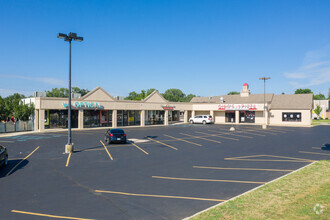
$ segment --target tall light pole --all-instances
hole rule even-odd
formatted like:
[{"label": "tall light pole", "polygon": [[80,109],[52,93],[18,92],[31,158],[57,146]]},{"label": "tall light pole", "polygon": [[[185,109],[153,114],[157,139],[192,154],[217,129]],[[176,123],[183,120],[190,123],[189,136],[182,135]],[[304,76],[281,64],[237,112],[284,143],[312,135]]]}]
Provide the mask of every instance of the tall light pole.
[{"label": "tall light pole", "polygon": [[264,82],[264,113],[265,123],[262,128],[265,129],[267,128],[267,122],[266,113],[267,109],[266,104],[266,96],[265,98],[266,90],[266,80],[268,80],[271,78],[269,77],[261,77],[263,78],[259,78],[259,80],[263,80]]},{"label": "tall light pole", "polygon": [[66,146],[65,144],[65,153],[71,153],[73,150],[72,140],[71,127],[71,44],[72,40],[79,41],[83,41],[83,37],[80,37],[75,33],[70,32],[68,35],[62,33],[58,33],[57,37],[69,42],[69,91],[68,110],[68,142]]}]

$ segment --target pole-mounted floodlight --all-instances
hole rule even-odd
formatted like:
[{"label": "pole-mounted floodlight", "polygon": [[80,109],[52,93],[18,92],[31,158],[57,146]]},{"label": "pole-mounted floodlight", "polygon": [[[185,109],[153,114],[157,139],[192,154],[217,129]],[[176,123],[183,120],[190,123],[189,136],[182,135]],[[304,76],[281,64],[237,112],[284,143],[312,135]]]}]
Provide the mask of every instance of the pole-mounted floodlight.
[{"label": "pole-mounted floodlight", "polygon": [[266,83],[265,85],[266,80],[268,80],[271,78],[269,77],[262,77],[260,78],[259,79],[259,80],[263,80],[264,82],[264,111],[265,125],[263,127],[265,130],[267,127],[267,123],[266,114],[267,108],[265,104],[266,104],[265,93],[266,95]]},{"label": "pole-mounted floodlight", "polygon": [[58,33],[57,37],[69,42],[69,92],[68,111],[68,142],[66,146],[65,147],[65,153],[71,153],[73,150],[72,140],[71,127],[71,41],[73,40],[82,42],[84,38],[76,35],[78,34],[71,32],[68,34]]}]

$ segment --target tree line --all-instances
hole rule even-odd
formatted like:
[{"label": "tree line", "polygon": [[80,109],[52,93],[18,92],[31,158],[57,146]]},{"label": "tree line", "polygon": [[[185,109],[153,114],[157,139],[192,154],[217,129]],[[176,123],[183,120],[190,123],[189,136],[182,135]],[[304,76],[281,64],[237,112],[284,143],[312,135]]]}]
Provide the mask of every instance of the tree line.
[{"label": "tree line", "polygon": [[4,98],[3,99],[0,95],[0,120],[2,121],[6,121],[13,120],[13,122],[18,121],[16,120],[21,120],[23,121],[28,120],[33,113],[34,109],[34,105],[23,104],[22,101],[23,98],[27,98],[25,96],[17,93],[14,94]]},{"label": "tree line", "polygon": [[[160,94],[167,100],[173,102],[190,102],[192,98],[196,96],[197,95],[191,94],[185,95],[187,94],[183,93],[180,89],[171,88],[173,89],[167,89],[164,93]],[[126,100],[140,100],[144,99],[149,96],[152,92],[156,90],[157,89],[152,88],[151,89],[143,90],[142,89],[140,93],[138,93],[134,91],[130,92],[129,95],[124,98]]]}]

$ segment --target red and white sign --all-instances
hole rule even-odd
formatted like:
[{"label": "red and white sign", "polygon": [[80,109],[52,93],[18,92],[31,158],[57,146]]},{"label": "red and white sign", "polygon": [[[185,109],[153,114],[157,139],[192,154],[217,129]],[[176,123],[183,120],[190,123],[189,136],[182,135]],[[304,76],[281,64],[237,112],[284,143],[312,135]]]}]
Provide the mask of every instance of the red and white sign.
[{"label": "red and white sign", "polygon": [[162,108],[165,110],[172,110],[176,107],[173,105],[162,105]]},{"label": "red and white sign", "polygon": [[218,110],[251,110],[249,111],[257,110],[256,104],[221,104],[218,106]]}]

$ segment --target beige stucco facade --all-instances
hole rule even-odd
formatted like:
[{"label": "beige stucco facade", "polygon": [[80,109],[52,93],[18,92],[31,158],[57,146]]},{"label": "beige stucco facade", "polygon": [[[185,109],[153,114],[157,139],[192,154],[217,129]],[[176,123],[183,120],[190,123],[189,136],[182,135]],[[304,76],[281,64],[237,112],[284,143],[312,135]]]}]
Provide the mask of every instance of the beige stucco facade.
[{"label": "beige stucco facade", "polygon": [[[168,125],[170,121],[170,116],[172,112],[176,112],[179,116],[181,112],[182,117],[175,120],[187,123],[189,122],[189,118],[198,115],[211,115],[215,124],[220,124],[233,123],[238,124],[243,123],[247,124],[245,112],[253,112],[253,124],[304,126],[311,124],[312,113],[312,109],[272,109],[271,100],[266,103],[269,111],[263,112],[264,104],[246,101],[249,95],[246,88],[244,94],[237,102],[232,101],[225,104],[221,103],[206,103],[202,102],[198,103],[194,102],[187,103],[177,102],[168,102],[156,91],[150,94],[146,99],[139,101],[121,100],[117,100],[100,87],[98,87],[79,99],[72,99],[72,110],[78,111],[77,122],[77,128],[84,129],[84,121],[86,117],[86,111],[111,111],[111,115],[112,127],[118,127],[117,123],[119,119],[119,111],[134,111],[139,113],[139,126],[146,126],[148,111],[161,112],[164,116],[162,123],[164,125]],[[45,128],[45,112],[52,110],[67,110],[67,98],[40,97],[36,97],[34,101],[35,103],[35,131],[43,131]],[[292,113],[301,112],[301,121],[283,121],[283,112]],[[226,114],[230,114],[231,119],[226,118]]]}]

